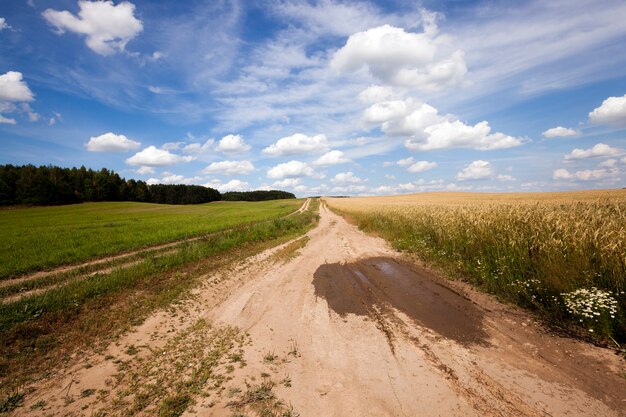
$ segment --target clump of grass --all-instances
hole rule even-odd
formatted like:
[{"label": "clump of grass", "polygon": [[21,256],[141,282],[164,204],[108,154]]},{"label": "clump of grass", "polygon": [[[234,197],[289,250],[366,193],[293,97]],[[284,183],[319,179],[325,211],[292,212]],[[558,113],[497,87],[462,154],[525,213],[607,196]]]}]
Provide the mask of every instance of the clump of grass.
[{"label": "clump of grass", "polygon": [[[587,199],[585,194],[557,195],[551,200],[545,196],[504,195],[486,196],[483,203],[480,194],[454,197],[437,195],[430,199],[421,195],[367,199],[330,199],[328,204],[346,214],[364,230],[376,233],[389,240],[398,249],[416,254],[422,258],[459,275],[478,286],[517,304],[537,311],[554,323],[579,323],[596,335],[626,342],[626,210],[625,193],[606,193],[611,199],[601,200]],[[568,307],[571,297],[582,292],[588,295],[601,291],[604,297],[587,297],[586,307],[598,313],[590,320]],[[607,302],[611,305],[610,309],[603,307]]]},{"label": "clump of grass", "polygon": [[236,415],[243,415],[244,412],[248,411],[260,416],[276,417],[289,416],[298,416],[291,406],[286,406],[284,402],[277,397],[273,390],[275,383],[269,380],[264,380],[262,384],[248,386],[247,390],[236,400],[230,401],[227,405],[235,410]]},{"label": "clump of grass", "polygon": [[159,417],[177,417],[183,414],[191,402],[191,398],[187,395],[175,395],[177,396],[168,397],[163,400],[159,409]]},{"label": "clump of grass", "polygon": [[24,398],[24,393],[22,392],[14,391],[5,396],[3,400],[0,401],[0,413],[7,413],[12,411],[18,407],[22,405]]},{"label": "clump of grass", "polygon": [[129,345],[125,351],[126,354],[132,356],[132,355],[136,355],[139,351],[139,349],[133,345]]},{"label": "clump of grass", "polygon": [[278,356],[273,353],[275,352],[269,352],[265,354],[263,358],[264,362],[267,363],[271,364],[275,363],[278,358]]}]

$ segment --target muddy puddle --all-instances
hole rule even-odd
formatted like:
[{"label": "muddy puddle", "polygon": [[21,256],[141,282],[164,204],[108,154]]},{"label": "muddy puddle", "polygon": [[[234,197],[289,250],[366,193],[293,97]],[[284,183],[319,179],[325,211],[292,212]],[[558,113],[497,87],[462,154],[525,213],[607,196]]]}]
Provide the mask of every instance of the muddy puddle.
[{"label": "muddy puddle", "polygon": [[464,345],[480,344],[486,346],[488,337],[483,328],[483,313],[469,300],[455,291],[438,282],[425,271],[419,271],[405,264],[389,258],[369,258],[353,263],[340,264],[340,263],[322,265],[316,271],[313,282],[317,296],[325,299],[331,309],[340,315],[354,314],[362,316],[372,316],[377,311],[389,318],[394,316],[394,308],[407,315],[420,325],[428,328],[440,335]]}]

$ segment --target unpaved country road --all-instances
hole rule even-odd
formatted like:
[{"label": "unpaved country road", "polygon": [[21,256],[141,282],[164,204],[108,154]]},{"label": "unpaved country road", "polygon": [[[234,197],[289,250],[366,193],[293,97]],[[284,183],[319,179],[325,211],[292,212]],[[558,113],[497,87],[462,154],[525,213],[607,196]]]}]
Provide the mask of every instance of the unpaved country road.
[{"label": "unpaved country road", "polygon": [[[233,349],[238,351],[226,373],[225,381],[208,380],[206,394],[195,395],[184,415],[219,416],[258,415],[262,412],[254,400],[281,399],[275,409],[292,409],[304,416],[626,416],[626,368],[623,359],[611,351],[545,332],[528,314],[503,304],[460,283],[447,283],[429,271],[403,259],[382,240],[364,234],[322,205],[320,224],[308,234],[309,240],[293,259],[272,259],[280,248],[264,252],[233,270],[216,277],[207,277],[207,284],[179,311],[158,313],[102,353],[78,360],[74,366],[39,385],[18,414],[47,415],[94,415],[97,410],[108,410],[108,416],[131,410],[145,384],[167,385],[167,378],[159,379],[158,369],[173,375],[182,359],[193,369],[197,346],[213,344],[216,337],[234,326],[247,333]],[[187,330],[200,319],[213,324],[216,333]],[[134,414],[158,415],[158,406],[134,407]],[[29,410],[37,402],[46,404],[45,412]],[[124,353],[130,345],[140,347],[139,353]],[[272,391],[255,390],[266,382]],[[126,403],[112,404],[114,398],[126,398]],[[82,395],[87,388],[100,395]]]}]

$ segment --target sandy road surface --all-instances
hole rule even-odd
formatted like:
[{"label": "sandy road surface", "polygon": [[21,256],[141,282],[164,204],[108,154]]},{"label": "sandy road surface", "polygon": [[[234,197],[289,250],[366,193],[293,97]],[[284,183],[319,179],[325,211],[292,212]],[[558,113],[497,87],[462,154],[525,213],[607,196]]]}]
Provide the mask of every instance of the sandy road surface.
[{"label": "sandy road surface", "polygon": [[[198,346],[213,346],[234,327],[243,329],[237,344],[228,345],[230,360],[216,365],[200,394],[195,394],[184,415],[223,416],[261,414],[260,402],[273,402],[276,413],[292,409],[306,416],[626,416],[625,361],[610,351],[546,333],[527,314],[497,302],[458,283],[446,283],[427,270],[403,260],[383,240],[367,236],[322,206],[319,226],[308,234],[309,242],[290,261],[273,257],[280,248],[263,253],[232,271],[208,278],[196,298],[177,311],[158,313],[103,353],[76,360],[76,365],[38,385],[18,414],[49,415],[93,415],[99,409],[114,415],[134,409],[136,414],[158,415],[158,402],[137,408],[138,398],[149,398],[145,385],[168,386],[168,379],[157,374],[176,375],[178,362],[194,369]],[[198,331],[198,319],[214,324],[211,329]],[[139,353],[128,354],[128,346],[139,346]],[[39,410],[31,411],[30,406],[46,403]],[[215,379],[222,369],[225,380]],[[97,394],[84,395],[86,388]]]}]

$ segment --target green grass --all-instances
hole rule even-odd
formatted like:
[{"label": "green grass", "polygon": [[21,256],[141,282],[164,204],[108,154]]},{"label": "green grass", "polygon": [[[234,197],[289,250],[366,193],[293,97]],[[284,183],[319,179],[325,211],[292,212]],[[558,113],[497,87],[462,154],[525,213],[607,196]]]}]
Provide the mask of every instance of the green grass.
[{"label": "green grass", "polygon": [[0,210],[0,228],[2,235],[0,242],[0,279],[20,275],[28,272],[81,261],[221,230],[244,224],[278,218],[294,211],[302,204],[302,200],[277,200],[262,202],[217,202],[199,205],[165,205],[129,202],[89,203],[65,206],[8,209]]}]

